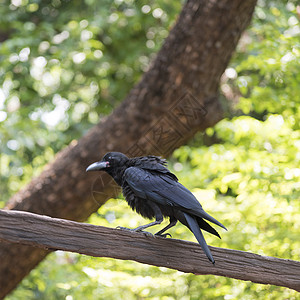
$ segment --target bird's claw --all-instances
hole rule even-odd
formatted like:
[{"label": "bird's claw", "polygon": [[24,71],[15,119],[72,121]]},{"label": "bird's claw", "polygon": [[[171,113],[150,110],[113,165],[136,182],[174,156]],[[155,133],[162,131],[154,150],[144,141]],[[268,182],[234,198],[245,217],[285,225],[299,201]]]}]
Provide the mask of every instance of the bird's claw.
[{"label": "bird's claw", "polygon": [[135,228],[133,229],[125,227],[119,226],[118,226],[115,228],[128,231],[133,232],[139,232],[143,233],[147,236],[153,236],[153,234],[149,232],[145,231],[141,230],[143,229]]},{"label": "bird's claw", "polygon": [[126,227],[118,226],[117,225],[116,229],[127,230],[127,231],[131,231],[132,229]]},{"label": "bird's claw", "polygon": [[146,236],[152,237],[155,236],[151,233],[146,231],[140,230],[139,232],[145,233],[143,234]]},{"label": "bird's claw", "polygon": [[118,229],[125,230],[133,232],[142,232],[142,229],[136,228],[132,228],[134,229],[125,227],[119,226],[115,227]]},{"label": "bird's claw", "polygon": [[161,234],[157,234],[156,232],[155,236],[164,237],[162,238],[167,238],[169,236],[171,239],[172,237],[173,236],[169,233]]}]

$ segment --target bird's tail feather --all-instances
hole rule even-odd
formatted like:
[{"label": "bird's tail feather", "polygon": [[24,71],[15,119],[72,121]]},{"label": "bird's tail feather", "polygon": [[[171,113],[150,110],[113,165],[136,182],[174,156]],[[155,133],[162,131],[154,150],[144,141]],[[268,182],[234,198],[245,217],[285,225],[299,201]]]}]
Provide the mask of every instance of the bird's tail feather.
[{"label": "bird's tail feather", "polygon": [[199,211],[196,215],[205,219],[225,229],[226,230],[228,229],[221,223],[207,213],[203,210],[202,209],[200,214]]},{"label": "bird's tail feather", "polygon": [[218,232],[208,223],[202,218],[198,217],[196,217],[197,222],[200,228],[201,229],[202,229],[212,234],[213,234],[218,237],[221,238]]},{"label": "bird's tail feather", "polygon": [[214,264],[215,262],[213,257],[210,251],[202,233],[197,222],[195,218],[186,213],[184,213],[185,218],[190,229],[192,231],[200,245],[203,250],[210,261]]}]

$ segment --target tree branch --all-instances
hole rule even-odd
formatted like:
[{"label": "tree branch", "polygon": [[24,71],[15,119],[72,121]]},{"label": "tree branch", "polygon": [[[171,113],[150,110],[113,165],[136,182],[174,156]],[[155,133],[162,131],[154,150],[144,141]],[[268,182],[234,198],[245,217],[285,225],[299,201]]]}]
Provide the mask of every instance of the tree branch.
[{"label": "tree branch", "polygon": [[269,284],[286,287],[300,291],[300,262],[263,256],[247,252],[220,248],[210,247],[216,261],[215,266],[210,263],[198,244],[179,240],[150,236],[139,233],[109,228],[49,217],[26,212],[0,210],[0,241],[23,244],[50,250],[58,250],[69,251],[97,257],[108,257],[126,260],[132,260],[150,265],[166,267],[188,273],[193,273],[197,275],[209,274],[222,276],[264,284]]}]

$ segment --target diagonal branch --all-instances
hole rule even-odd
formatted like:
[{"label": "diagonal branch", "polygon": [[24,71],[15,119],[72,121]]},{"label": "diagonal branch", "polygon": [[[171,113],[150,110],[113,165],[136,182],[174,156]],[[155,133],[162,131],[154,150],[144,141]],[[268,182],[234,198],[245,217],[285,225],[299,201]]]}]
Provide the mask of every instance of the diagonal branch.
[{"label": "diagonal branch", "polygon": [[209,262],[198,244],[184,241],[151,236],[127,231],[86,224],[38,215],[26,212],[0,210],[0,241],[16,243],[33,246],[48,250],[61,250],[74,252],[97,257],[108,257],[126,260],[132,260],[150,265],[166,267],[188,273],[193,273],[197,275],[209,274],[251,281],[256,283],[277,285],[286,287],[300,291],[300,262],[263,256],[247,252],[220,248],[210,247],[216,261],[215,266]]}]

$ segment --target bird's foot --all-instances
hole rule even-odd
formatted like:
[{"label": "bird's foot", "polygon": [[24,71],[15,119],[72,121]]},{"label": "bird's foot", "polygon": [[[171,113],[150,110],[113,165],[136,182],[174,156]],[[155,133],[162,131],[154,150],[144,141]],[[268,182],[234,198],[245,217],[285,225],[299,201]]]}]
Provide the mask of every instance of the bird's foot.
[{"label": "bird's foot", "polygon": [[118,229],[125,230],[132,232],[141,232],[145,234],[147,236],[152,236],[153,238],[153,234],[149,232],[145,231],[141,230],[143,229],[137,228],[133,228],[133,229],[125,227],[119,226],[115,227]]},{"label": "bird's foot", "polygon": [[135,228],[131,229],[133,228],[130,228],[120,226],[115,227],[118,229],[125,230],[133,232],[141,232],[142,230],[143,229],[139,227]]},{"label": "bird's foot", "polygon": [[126,227],[118,226],[115,228],[123,230],[132,231],[132,229]]},{"label": "bird's foot", "polygon": [[146,231],[141,230],[137,232],[141,232],[146,236],[152,237],[155,236],[151,233],[147,231]]},{"label": "bird's foot", "polygon": [[167,238],[169,236],[171,239],[172,237],[173,236],[169,233],[162,234],[156,233],[155,236],[164,237],[162,238]]}]

